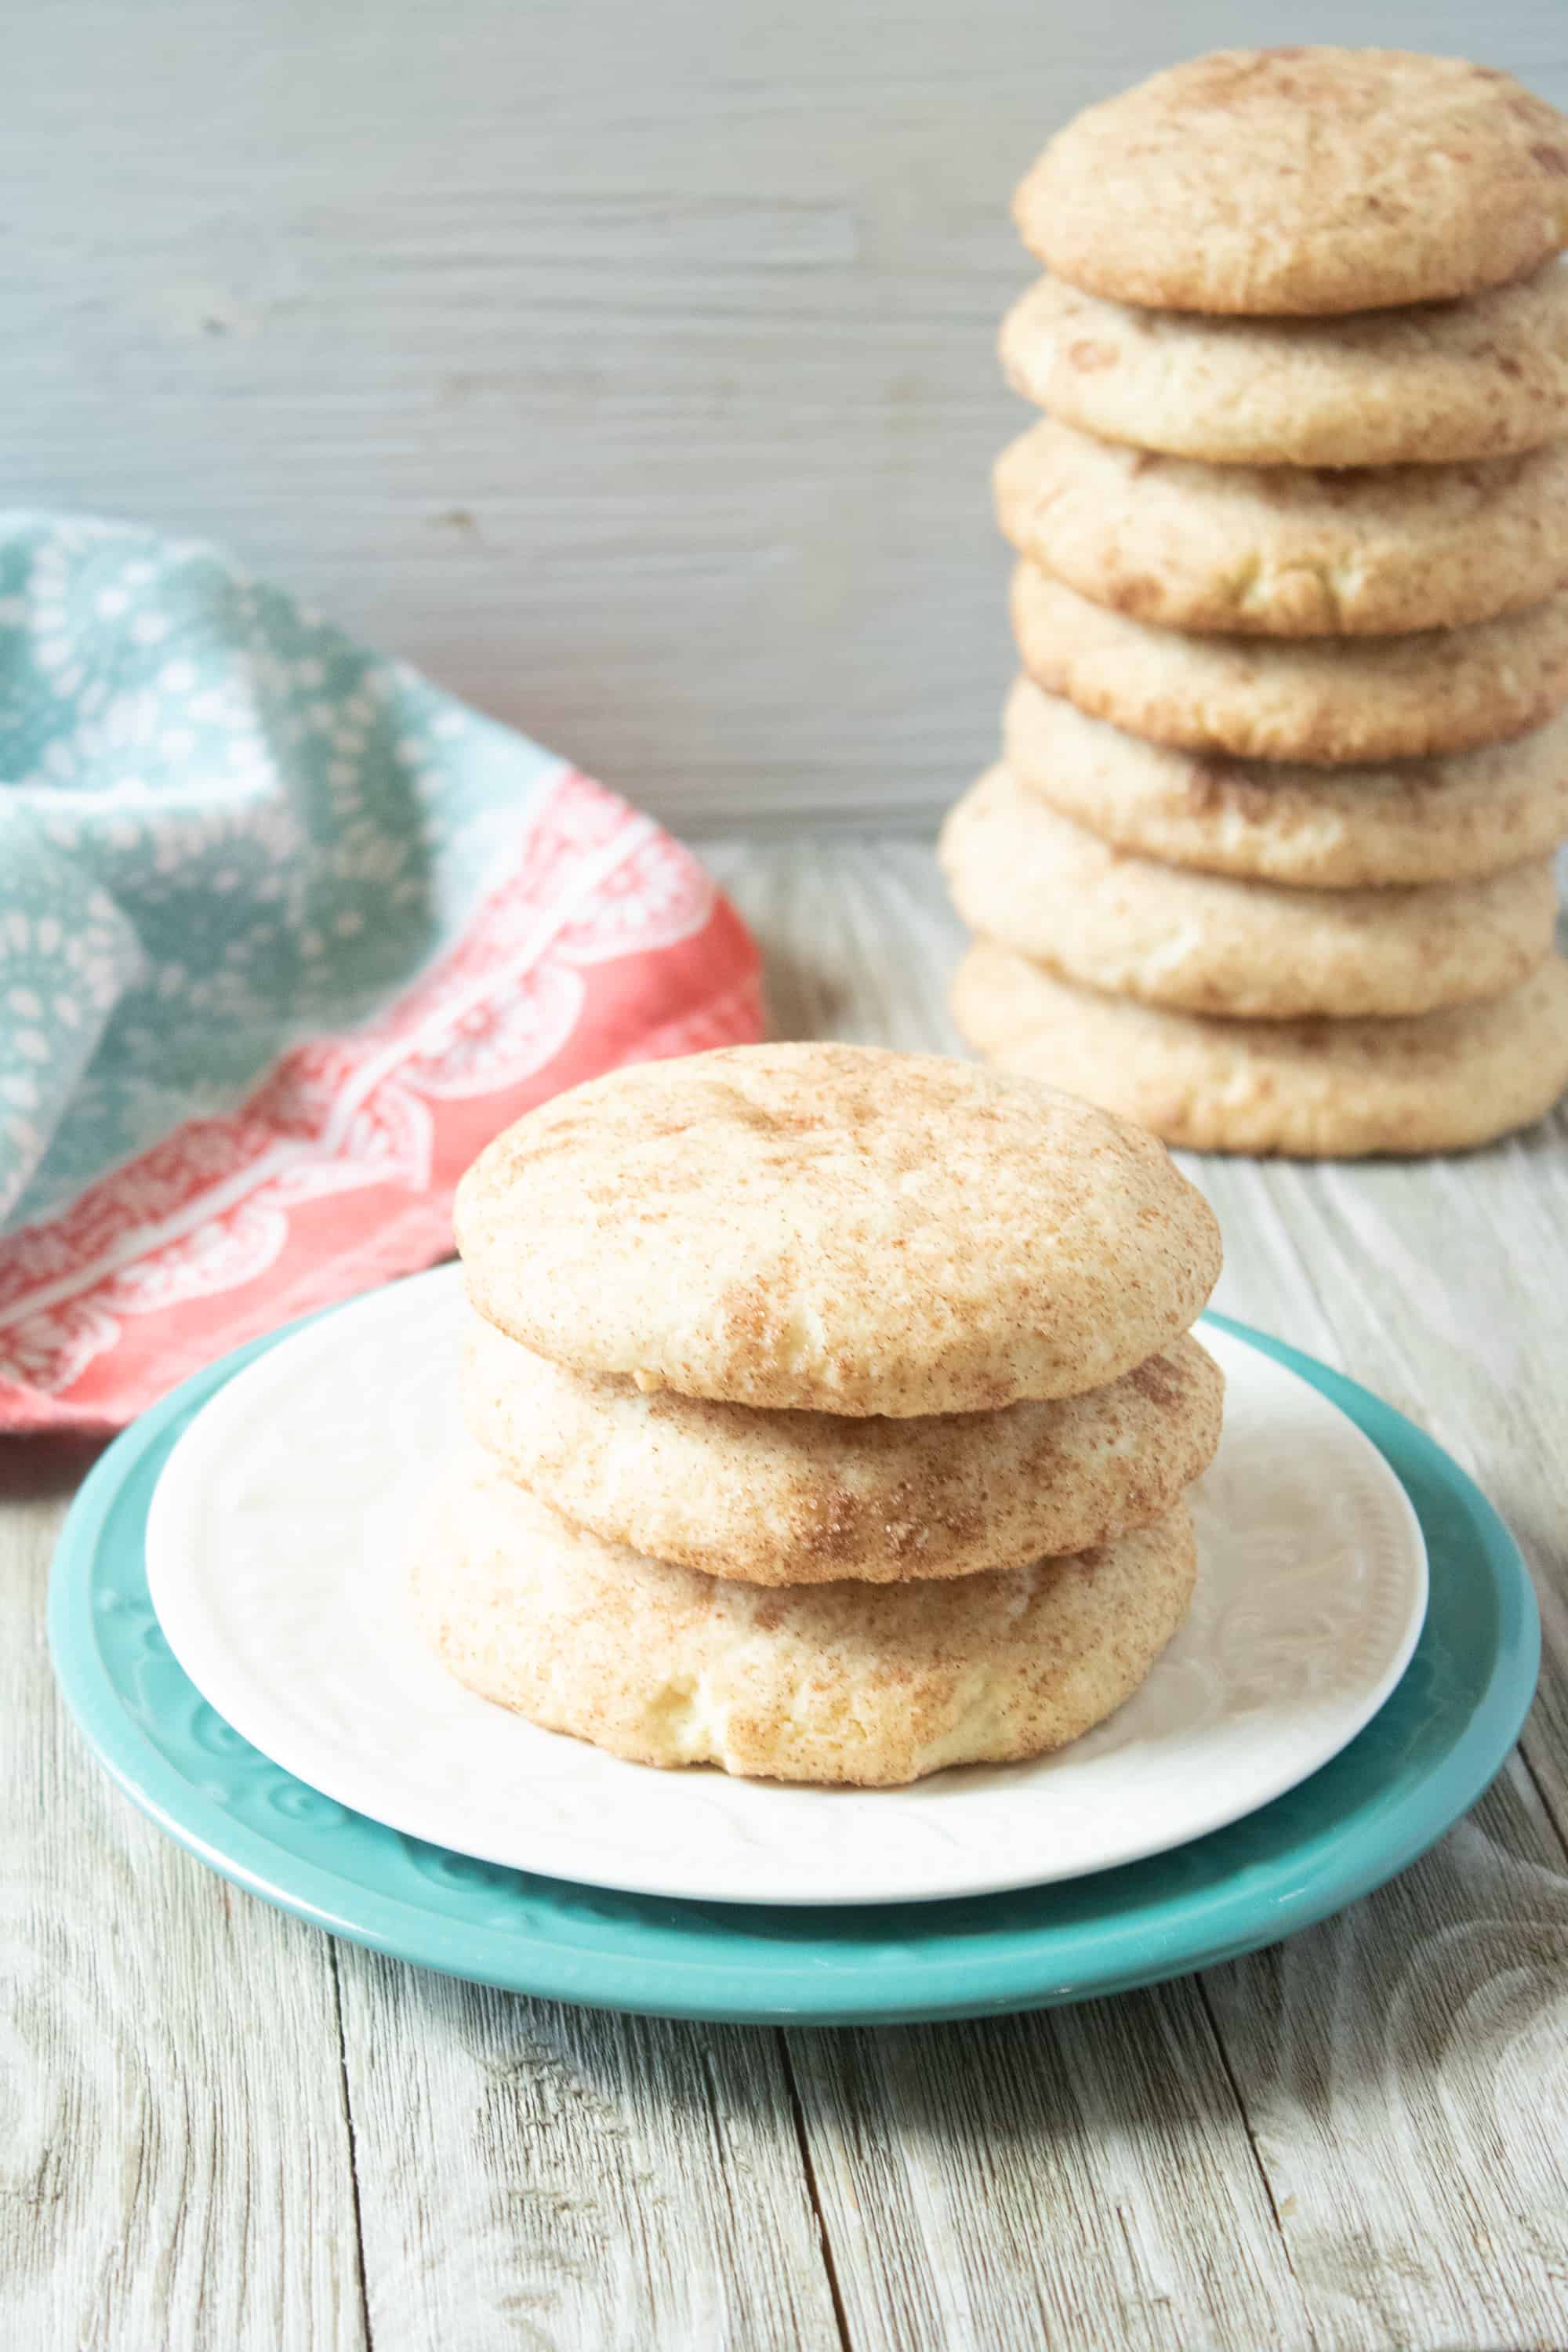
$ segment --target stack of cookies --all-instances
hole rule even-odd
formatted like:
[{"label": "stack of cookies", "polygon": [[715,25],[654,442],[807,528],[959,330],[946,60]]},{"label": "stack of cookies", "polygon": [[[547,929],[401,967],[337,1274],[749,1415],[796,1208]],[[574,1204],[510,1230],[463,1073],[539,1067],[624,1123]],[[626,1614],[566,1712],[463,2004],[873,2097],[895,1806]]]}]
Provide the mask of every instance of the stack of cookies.
[{"label": "stack of cookies", "polygon": [[955,987],[958,1025],[974,1047],[1199,1148],[1333,1155],[1451,1148],[1484,1140],[1542,1115],[1568,1082],[1568,965],[1552,953],[1552,852],[1568,833],[1568,121],[1505,75],[1445,58],[1331,48],[1223,53],[1173,69],[1080,116],[1049,145],[1017,194],[1024,241],[1050,268],[1007,318],[1001,350],[1013,385],[1049,412],[997,466],[1001,527],[1018,551],[1012,614],[1025,668],[1005,709],[1004,757],[949,817],[942,856],[958,908],[978,936]]},{"label": "stack of cookies", "polygon": [[494,1141],[461,1185],[456,1224],[474,1318],[465,1365],[465,1416],[477,1445],[459,1461],[416,1550],[416,1603],[437,1654],[466,1685],[539,1723],[647,1765],[715,1764],[732,1773],[821,1783],[899,1784],[958,1763],[1029,1758],[1079,1736],[1139,1687],[1186,1612],[1196,1568],[1184,1491],[1210,1460],[1220,1432],[1221,1375],[1188,1331],[1219,1270],[1215,1219],[1152,1137],[1040,1085],[945,1060],[831,1045],[733,1049],[621,1071],[552,1100]]}]

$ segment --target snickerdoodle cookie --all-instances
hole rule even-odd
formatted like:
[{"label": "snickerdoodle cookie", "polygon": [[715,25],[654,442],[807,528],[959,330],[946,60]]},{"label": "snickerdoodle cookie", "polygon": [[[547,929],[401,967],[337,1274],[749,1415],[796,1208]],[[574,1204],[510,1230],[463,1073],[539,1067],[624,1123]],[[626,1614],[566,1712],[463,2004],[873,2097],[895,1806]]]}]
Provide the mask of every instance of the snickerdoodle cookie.
[{"label": "snickerdoodle cookie", "polygon": [[1339,764],[1429,755],[1507,739],[1542,724],[1568,701],[1568,591],[1526,610],[1464,628],[1364,639],[1277,639],[1192,634],[1153,627],[1090,602],[1026,561],[1015,567],[1011,610],[1023,665],[1038,683],[1100,718],[1152,740],[1252,757]]},{"label": "snickerdoodle cookie", "polygon": [[570,1524],[491,1466],[463,1465],[430,1515],[414,1562],[415,1607],[435,1652],[459,1682],[547,1729],[574,1735],[635,1762],[662,1767],[714,1764],[732,1774],[826,1784],[900,1785],[956,1764],[1020,1760],[1066,1744],[1113,1712],[1143,1681],[1186,1612],[1197,1571],[1191,1524],[1184,1504],[1148,1527],[1073,1557],[972,1576],[868,1588],[856,1581],[769,1590],[651,1559]]},{"label": "snickerdoodle cookie", "polygon": [[1504,71],[1457,59],[1390,49],[1321,47],[1222,50],[1179,64],[1079,114],[1048,145],[1018,190],[1013,211],[1025,242],[1055,273],[1097,294],[1155,308],[1241,314],[1335,314],[1465,296],[1515,278],[1568,244],[1568,121]]},{"label": "snickerdoodle cookie", "polygon": [[1297,889],[1177,867],[1116,849],[1049,806],[1000,766],[989,771],[951,812],[942,833],[942,859],[959,911],[974,932],[995,939],[1081,985],[1179,1010],[1258,1019],[1418,1014],[1500,994],[1519,985],[1550,952],[1557,904],[1552,863],[1544,856],[1484,879],[1397,889]]},{"label": "snickerdoodle cookie", "polygon": [[1466,465],[1357,469],[1218,467],[1133,450],[1046,419],[1011,444],[996,464],[994,483],[999,527],[1018,551],[1089,600],[1165,628],[1273,636],[1378,635],[1478,623],[1543,600],[1568,581],[1568,440],[1515,457]]},{"label": "snickerdoodle cookie", "polygon": [[1542,1118],[1568,1086],[1568,962],[1554,955],[1510,994],[1475,1005],[1402,1019],[1258,1022],[1177,1013],[1074,987],[997,943],[981,940],[968,951],[953,985],[953,1017],[968,1043],[1004,1067],[1077,1090],[1177,1144],[1201,1150],[1323,1157],[1426,1153],[1479,1145]]},{"label": "snickerdoodle cookie", "polygon": [[736,1048],[621,1069],[553,1098],[495,1139],[461,1181],[455,1223],[471,1303],[503,1332],[577,1371],[629,1374],[641,1385],[761,1407],[908,1415],[981,1410],[1102,1386],[1163,1348],[1194,1319],[1217,1274],[1221,1250],[1213,1213],[1149,1135],[1071,1098],[944,1058],[821,1043]]},{"label": "snickerdoodle cookie", "polygon": [[1068,425],[1112,441],[1210,463],[1350,467],[1482,459],[1540,447],[1568,434],[1568,269],[1554,260],[1525,278],[1469,299],[1319,320],[1207,318],[1109,303],[1049,276],[1030,288],[1006,314],[999,341],[1003,365],[1013,388]]},{"label": "snickerdoodle cookie", "polygon": [[1068,1398],[1021,1401],[996,1412],[900,1418],[755,1409],[638,1388],[623,1375],[574,1373],[475,1319],[466,1348],[464,1394],[468,1427],[514,1478],[556,1511],[614,1542],[711,1574],[771,1585],[952,1577],[1079,1550],[1163,1515],[1208,1464],[1219,1438],[1223,1382],[1217,1368],[1197,1341],[1184,1335],[1110,1384]]},{"label": "snickerdoodle cookie", "polygon": [[1004,717],[1005,761],[1020,783],[1118,847],[1181,866],[1310,888],[1399,886],[1479,878],[1552,852],[1568,835],[1568,711],[1525,736],[1466,752],[1362,767],[1237,760],[1152,743],[1082,713],[1071,703],[1020,677],[1009,695]]}]

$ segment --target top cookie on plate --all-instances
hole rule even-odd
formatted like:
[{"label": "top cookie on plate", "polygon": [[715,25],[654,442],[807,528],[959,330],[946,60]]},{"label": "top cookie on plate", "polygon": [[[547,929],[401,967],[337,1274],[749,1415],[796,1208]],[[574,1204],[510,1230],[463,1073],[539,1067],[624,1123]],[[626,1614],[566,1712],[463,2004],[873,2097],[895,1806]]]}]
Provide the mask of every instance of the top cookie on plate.
[{"label": "top cookie on plate", "polygon": [[1219,51],[1174,67],[1078,116],[1049,144],[1017,190],[1014,214],[1026,245],[1062,278],[1095,294],[1150,307],[1247,315],[1322,315],[1460,297],[1513,278],[1568,244],[1568,120],[1505,73],[1463,61],[1394,50],[1323,47]]},{"label": "top cookie on plate", "polygon": [[901,1415],[1000,1408],[1020,1398],[1075,1394],[1118,1378],[1193,1322],[1220,1270],[1219,1235],[1212,1212],[1150,1136],[1068,1096],[944,1058],[819,1043],[738,1048],[620,1070],[552,1099],[492,1141],[460,1184],[455,1220],[471,1299],[482,1316],[528,1346],[579,1370],[631,1374],[643,1385],[761,1407]]}]

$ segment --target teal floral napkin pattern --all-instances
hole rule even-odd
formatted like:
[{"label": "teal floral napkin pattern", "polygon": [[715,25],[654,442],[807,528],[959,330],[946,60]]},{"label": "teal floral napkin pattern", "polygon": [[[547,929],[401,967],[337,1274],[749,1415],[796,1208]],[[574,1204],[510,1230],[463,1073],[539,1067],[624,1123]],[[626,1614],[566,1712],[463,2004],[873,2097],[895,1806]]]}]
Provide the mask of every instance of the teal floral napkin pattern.
[{"label": "teal floral napkin pattern", "polygon": [[[598,893],[615,901],[621,982],[598,1062],[678,1049],[683,1012],[700,1043],[758,1034],[754,950],[687,853],[553,754],[457,701],[404,663],[384,658],[206,544],[96,520],[12,513],[0,529],[0,1426],[115,1423],[163,1386],[156,1350],[118,1386],[104,1363],[124,1341],[125,1274],[156,1254],[171,1212],[168,1185],[143,1164],[182,1133],[243,1194],[247,1178],[216,1139],[268,1075],[322,1038],[351,1039],[457,956],[509,876],[528,898],[533,936],[514,942],[509,968],[514,1018],[559,954],[562,908],[578,926]],[[336,1295],[393,1267],[336,1238]],[[534,1096],[591,1073],[564,1051],[577,1023],[531,1077]],[[410,1263],[433,1256],[445,1207],[437,1150],[424,1174],[436,1213]],[[177,1214],[186,1255],[201,1213],[199,1171]],[[216,1314],[205,1354],[244,1335]],[[627,894],[626,874],[655,866],[658,884]],[[250,1300],[241,1324],[267,1328],[266,1301]],[[492,1125],[502,1124],[511,1098],[500,1086]],[[188,1333],[168,1368],[189,1366]],[[440,1027],[439,993],[420,1017]],[[152,1224],[133,1210],[140,1181]]]}]

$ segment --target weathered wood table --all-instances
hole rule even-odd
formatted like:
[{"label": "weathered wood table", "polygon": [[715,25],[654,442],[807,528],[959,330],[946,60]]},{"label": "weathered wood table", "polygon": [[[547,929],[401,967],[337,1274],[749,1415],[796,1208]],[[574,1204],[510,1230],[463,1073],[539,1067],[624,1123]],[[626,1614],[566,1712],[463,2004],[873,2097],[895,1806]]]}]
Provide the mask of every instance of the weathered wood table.
[{"label": "weathered wood table", "polygon": [[[1226,1226],[1223,1305],[1343,1367],[1428,1427],[1487,1487],[1529,1553],[1546,1620],[1545,1676],[1522,1748],[1471,1817],[1384,1892],[1280,1948],[1157,1990],[998,2022],[802,2033],[626,2021],[471,1989],[331,1940],[234,1890],[155,1833],[91,1765],[55,1698],[42,1632],[47,1558],[87,1452],[16,1442],[0,1453],[0,1738],[4,1738],[4,1984],[0,1990],[0,2343],[7,2352],[271,2352],[374,2347],[375,2352],[1006,2352],[1283,2347],[1561,2347],[1568,2344],[1568,1585],[1563,1468],[1568,1458],[1568,1139],[1561,1123],[1485,1153],[1405,1168],[1194,1163]],[[951,1045],[942,994],[959,937],[923,844],[846,838],[710,844],[710,857],[765,941],[778,1033]]]}]

